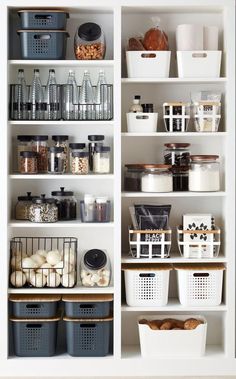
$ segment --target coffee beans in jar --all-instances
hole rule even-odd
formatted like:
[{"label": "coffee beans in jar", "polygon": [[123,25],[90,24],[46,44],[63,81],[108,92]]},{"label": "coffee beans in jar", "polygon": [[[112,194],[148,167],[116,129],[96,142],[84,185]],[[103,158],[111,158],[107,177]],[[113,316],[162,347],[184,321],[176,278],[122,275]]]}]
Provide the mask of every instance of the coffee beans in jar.
[{"label": "coffee beans in jar", "polygon": [[48,136],[42,135],[36,135],[32,137],[32,151],[36,152],[38,155],[38,172],[41,173],[46,173],[48,168],[48,159],[47,155],[48,151]]},{"label": "coffee beans in jar", "polygon": [[68,135],[53,135],[52,138],[53,143],[54,141],[54,146],[57,147],[62,147],[64,150],[64,172],[67,172],[68,168],[68,139],[69,139]]},{"label": "coffee beans in jar", "polygon": [[52,198],[47,199],[44,194],[39,197],[41,198],[36,198],[32,200],[32,204],[29,209],[29,221],[37,223],[50,223],[57,222],[58,220],[58,209],[56,205],[56,200]]},{"label": "coffee beans in jar", "polygon": [[106,47],[105,42],[105,37],[103,32],[100,26],[95,23],[89,22],[83,24],[79,26],[76,32],[74,40],[74,51],[76,59],[81,60],[100,60],[104,58],[105,54]]},{"label": "coffee beans in jar", "polygon": [[23,174],[37,174],[38,172],[38,155],[36,152],[28,151],[22,151],[20,154],[20,173]]},{"label": "coffee beans in jar", "polygon": [[89,170],[89,153],[87,152],[76,152],[72,153],[72,174],[84,175],[88,174]]}]

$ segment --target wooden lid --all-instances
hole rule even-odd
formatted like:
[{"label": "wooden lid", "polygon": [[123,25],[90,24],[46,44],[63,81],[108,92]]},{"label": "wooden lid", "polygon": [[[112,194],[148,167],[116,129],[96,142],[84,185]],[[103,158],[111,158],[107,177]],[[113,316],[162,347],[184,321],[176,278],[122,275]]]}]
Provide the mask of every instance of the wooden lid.
[{"label": "wooden lid", "polygon": [[35,33],[39,33],[43,34],[48,33],[66,33],[69,38],[69,33],[65,30],[48,30],[44,29],[38,30],[24,29],[26,30],[17,30],[17,33],[33,33],[31,32]]},{"label": "wooden lid", "polygon": [[208,161],[214,161],[218,159],[219,157],[219,155],[190,155],[190,157],[191,161],[195,162]]},{"label": "wooden lid", "polygon": [[186,102],[166,102],[162,105],[165,106],[190,106],[190,103]]},{"label": "wooden lid", "polygon": [[195,104],[193,105],[197,105],[210,106],[215,106],[213,105],[217,106],[221,106],[221,102],[213,101],[205,100],[207,101],[202,100],[198,102],[193,103]]},{"label": "wooden lid", "polygon": [[142,170],[151,169],[168,169],[172,167],[171,165],[159,164],[126,164],[125,167],[132,169],[144,169]]},{"label": "wooden lid", "polygon": [[167,148],[171,148],[178,149],[184,148],[184,149],[189,147],[192,144],[188,143],[167,143],[163,145],[167,147]]},{"label": "wooden lid", "polygon": [[130,234],[171,234],[172,232],[172,230],[170,229],[160,229],[142,230],[134,229],[136,230],[131,229],[129,230]]},{"label": "wooden lid", "polygon": [[172,270],[173,268],[171,264],[151,263],[131,263],[129,264],[122,264],[122,270],[125,271],[133,270],[134,271],[161,271]]},{"label": "wooden lid", "polygon": [[17,322],[21,322],[36,323],[36,324],[40,322],[52,322],[59,321],[61,320],[61,316],[62,315],[51,318],[22,318],[10,317],[10,321]]},{"label": "wooden lid", "polygon": [[177,270],[184,270],[197,271],[201,271],[218,270],[224,270],[227,268],[221,263],[213,263],[205,264],[207,263],[202,264],[198,263],[195,263],[191,264],[174,264],[174,269]]},{"label": "wooden lid", "polygon": [[102,302],[109,301],[109,302],[113,301],[113,295],[111,294],[77,294],[73,295],[63,295],[62,297],[62,301],[67,302],[86,302],[84,303],[91,302]]},{"label": "wooden lid", "polygon": [[89,319],[81,318],[75,318],[63,317],[63,321],[72,322],[82,322],[86,324],[87,323],[101,322],[105,322],[112,321],[113,319],[113,317],[111,316],[104,318],[97,318],[91,319],[87,318]]},{"label": "wooden lid", "polygon": [[61,300],[61,295],[45,294],[25,294],[14,295],[14,294],[9,296],[9,300],[12,302],[57,302]]},{"label": "wooden lid", "polygon": [[24,12],[31,13],[50,13],[48,12],[53,13],[66,13],[67,16],[68,14],[68,13],[61,9],[47,9],[43,8],[45,9],[28,9],[20,10],[16,13],[26,13]]}]

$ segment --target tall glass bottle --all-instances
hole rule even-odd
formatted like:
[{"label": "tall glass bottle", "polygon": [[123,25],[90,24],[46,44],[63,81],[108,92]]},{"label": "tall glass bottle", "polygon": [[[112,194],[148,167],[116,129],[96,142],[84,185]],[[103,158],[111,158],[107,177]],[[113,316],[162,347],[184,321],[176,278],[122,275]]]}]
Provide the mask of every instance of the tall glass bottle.
[{"label": "tall glass bottle", "polygon": [[24,71],[23,69],[19,69],[18,72],[18,84],[17,103],[17,108],[16,115],[15,119],[20,120],[26,120],[27,118],[27,90],[26,83],[24,75]]},{"label": "tall glass bottle", "polygon": [[[77,83],[75,77],[75,73],[73,70],[69,70],[69,73],[67,83],[67,95],[66,93],[67,100],[66,98],[67,110],[66,119],[71,120],[78,120],[79,116],[79,111],[78,107],[79,101],[79,93]],[[72,88],[68,87],[72,86]]]},{"label": "tall glass bottle", "polygon": [[80,112],[79,110],[80,116],[80,120],[90,120],[94,119],[94,111],[93,107],[94,101],[93,89],[90,77],[90,75],[89,71],[85,70],[84,73],[82,85],[80,91],[79,99],[80,107]]},{"label": "tall glass bottle", "polygon": [[50,69],[46,87],[45,92],[45,101],[44,99],[45,105],[45,119],[48,120],[56,120],[58,119],[58,115],[59,101],[57,91],[57,84],[55,75],[55,71],[54,69]]},{"label": "tall glass bottle", "polygon": [[100,120],[109,118],[108,117],[108,104],[107,89],[105,85],[107,84],[104,70],[100,70],[99,73],[98,80],[95,93],[95,112],[96,120]]},{"label": "tall glass bottle", "polygon": [[40,78],[40,74],[39,69],[35,69],[32,83],[31,88],[31,97],[30,95],[32,107],[31,118],[33,120],[38,120],[42,119],[42,105],[43,101],[42,86]]}]

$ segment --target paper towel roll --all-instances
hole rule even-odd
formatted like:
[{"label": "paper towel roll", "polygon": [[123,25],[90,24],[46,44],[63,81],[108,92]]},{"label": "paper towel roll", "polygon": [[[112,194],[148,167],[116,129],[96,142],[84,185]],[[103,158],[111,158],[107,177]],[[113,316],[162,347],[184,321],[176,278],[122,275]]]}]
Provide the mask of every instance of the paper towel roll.
[{"label": "paper towel roll", "polygon": [[204,38],[203,36],[204,42],[204,50],[214,50],[214,51],[218,50],[218,36],[219,32],[218,27],[214,26],[205,26],[204,29]]},{"label": "paper towel roll", "polygon": [[180,51],[186,51],[203,50],[203,26],[201,25],[187,24],[182,24],[177,26],[176,33],[176,40],[177,50]]}]

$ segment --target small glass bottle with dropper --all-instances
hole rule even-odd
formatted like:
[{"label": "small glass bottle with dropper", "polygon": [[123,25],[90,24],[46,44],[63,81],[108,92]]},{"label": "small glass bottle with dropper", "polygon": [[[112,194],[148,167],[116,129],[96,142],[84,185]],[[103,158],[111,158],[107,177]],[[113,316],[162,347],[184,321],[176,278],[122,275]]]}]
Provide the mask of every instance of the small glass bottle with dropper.
[{"label": "small glass bottle with dropper", "polygon": [[129,111],[130,112],[135,113],[139,112],[143,112],[143,108],[140,103],[141,97],[142,96],[136,95],[135,95],[133,99],[133,103],[130,108]]}]

